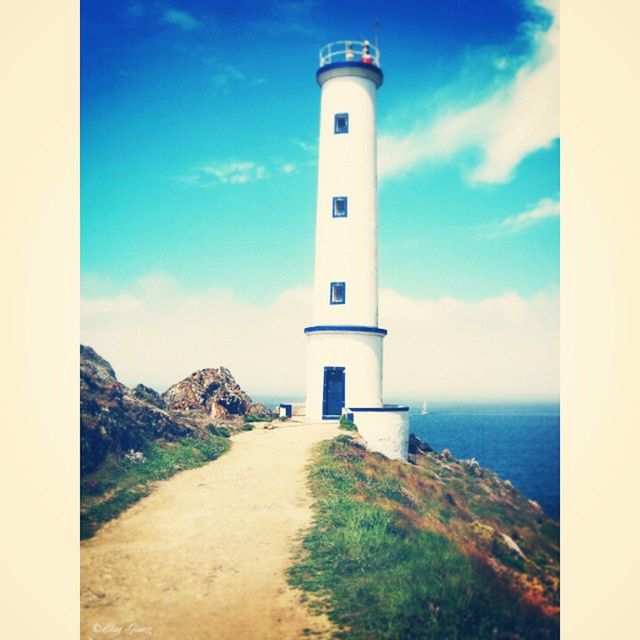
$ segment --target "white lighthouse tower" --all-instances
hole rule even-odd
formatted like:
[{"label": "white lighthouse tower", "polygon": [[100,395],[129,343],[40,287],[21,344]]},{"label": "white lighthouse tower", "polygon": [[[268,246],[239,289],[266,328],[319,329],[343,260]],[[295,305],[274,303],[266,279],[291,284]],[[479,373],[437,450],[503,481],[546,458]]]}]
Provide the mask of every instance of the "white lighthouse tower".
[{"label": "white lighthouse tower", "polygon": [[383,340],[388,331],[378,326],[377,203],[376,92],[384,80],[377,48],[367,42],[341,41],[326,45],[320,52],[320,66],[315,77],[321,88],[318,183],[317,200],[313,324],[305,329],[308,341],[306,416],[309,421],[336,420],[344,413],[350,414],[369,447],[392,458],[406,459],[408,450],[408,408],[397,405],[384,405],[382,397]]}]

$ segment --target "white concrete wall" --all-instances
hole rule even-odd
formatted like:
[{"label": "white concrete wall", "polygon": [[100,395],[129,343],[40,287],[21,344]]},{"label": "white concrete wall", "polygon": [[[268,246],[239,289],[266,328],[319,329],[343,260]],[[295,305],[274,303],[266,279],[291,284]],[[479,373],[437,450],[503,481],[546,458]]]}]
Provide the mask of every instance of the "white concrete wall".
[{"label": "white concrete wall", "polygon": [[315,332],[307,335],[308,347],[306,414],[308,420],[322,420],[323,383],[324,367],[331,366],[345,367],[345,405],[378,407],[382,405],[382,366],[383,362],[382,347],[383,336],[378,334],[362,333]]},{"label": "white concrete wall", "polygon": [[407,460],[408,454],[409,426],[408,411],[360,412],[354,411],[354,422],[357,426],[358,431],[372,451],[376,451],[392,459]]},{"label": "white concrete wall", "polygon": [[[377,219],[377,183],[375,105],[376,86],[372,80],[353,76],[330,78],[321,87],[321,102],[316,229],[314,311],[313,325],[346,324],[377,326],[378,318]],[[329,305],[330,282],[346,282],[346,305]],[[332,218],[332,201],[334,196],[346,196],[348,200],[348,216],[344,218]],[[345,134],[334,134],[334,117],[336,113],[349,113],[349,132]]]}]

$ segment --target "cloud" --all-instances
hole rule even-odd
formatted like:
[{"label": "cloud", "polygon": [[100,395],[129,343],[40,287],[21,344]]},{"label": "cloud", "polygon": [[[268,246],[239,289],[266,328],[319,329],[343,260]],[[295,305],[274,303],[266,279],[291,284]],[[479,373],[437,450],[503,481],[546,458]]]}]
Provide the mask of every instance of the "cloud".
[{"label": "cloud", "polygon": [[[90,287],[83,288],[81,338],[112,363],[122,381],[129,385],[145,382],[161,391],[198,368],[228,366],[244,388],[254,394],[304,395],[306,356],[304,329],[311,317],[311,289],[301,287],[285,291],[267,306],[255,306],[242,301],[229,290],[212,288],[194,293],[182,291],[177,282],[157,273],[107,297],[92,298]],[[558,318],[558,295],[555,289],[524,298],[512,292],[475,303],[456,299],[414,299],[391,290],[381,290],[380,303],[381,325],[390,330],[385,342],[385,401],[409,397],[437,399],[466,398],[557,398],[559,383]]]},{"label": "cloud", "polygon": [[206,163],[199,166],[186,175],[177,176],[176,179],[183,184],[201,187],[214,187],[221,184],[236,185],[241,185],[279,175],[290,175],[297,172],[299,165],[293,162],[286,162],[281,159],[270,161],[268,166],[250,161],[240,161],[236,160],[218,163]]},{"label": "cloud", "polygon": [[217,73],[213,76],[212,81],[213,85],[217,88],[226,90],[232,82],[240,82],[246,80],[246,75],[237,67],[230,64],[226,64],[221,67]]},{"label": "cloud", "polygon": [[[430,121],[417,123],[410,132],[382,134],[379,141],[379,173],[382,179],[402,175],[428,162],[444,162],[469,149],[479,149],[483,157],[467,177],[473,183],[503,183],[509,181],[521,160],[536,150],[549,147],[559,136],[559,22],[557,5],[549,0],[532,0],[530,7],[538,10],[538,21],[525,25],[527,35],[533,47],[533,54],[520,66],[510,82],[502,86],[476,104],[462,109],[449,109]],[[552,15],[551,26],[540,15],[540,7]],[[507,66],[505,59],[501,56],[495,62],[497,68]]]},{"label": "cloud", "polygon": [[202,22],[193,17],[190,13],[184,11],[173,9],[166,9],[162,16],[161,21],[167,24],[175,25],[187,31],[196,30],[202,26]]},{"label": "cloud", "polygon": [[524,230],[546,219],[559,217],[560,213],[560,204],[558,200],[547,198],[542,198],[538,203],[522,212],[504,219],[496,223],[485,229],[485,237],[492,238],[515,234]]},{"label": "cloud", "polygon": [[214,164],[204,164],[198,167],[188,175],[178,177],[178,180],[186,184],[203,187],[213,187],[220,184],[225,184],[238,185],[261,180],[267,177],[267,171],[264,165],[249,161],[229,161],[229,162]]},{"label": "cloud", "polygon": [[135,18],[142,16],[144,12],[144,7],[141,2],[133,2],[128,5],[126,10],[126,14]]},{"label": "cloud", "polygon": [[288,34],[306,36],[316,36],[318,33],[317,22],[312,15],[320,3],[315,0],[277,0],[272,3],[270,11],[270,17],[262,21],[258,26],[262,29],[273,35],[279,35]]}]

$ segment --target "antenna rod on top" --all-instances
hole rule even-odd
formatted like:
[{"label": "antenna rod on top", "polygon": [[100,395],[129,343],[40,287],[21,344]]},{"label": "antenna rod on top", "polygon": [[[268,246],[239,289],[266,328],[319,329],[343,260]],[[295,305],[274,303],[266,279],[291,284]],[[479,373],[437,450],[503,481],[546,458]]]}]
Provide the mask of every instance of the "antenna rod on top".
[{"label": "antenna rod on top", "polygon": [[379,20],[380,19],[376,18],[374,24],[375,49],[379,56],[378,47],[379,25]]}]

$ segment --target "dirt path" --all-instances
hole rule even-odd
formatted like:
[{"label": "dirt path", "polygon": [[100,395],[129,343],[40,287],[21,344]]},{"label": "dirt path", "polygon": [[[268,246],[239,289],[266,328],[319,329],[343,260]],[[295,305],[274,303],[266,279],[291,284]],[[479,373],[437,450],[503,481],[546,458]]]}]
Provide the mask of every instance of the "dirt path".
[{"label": "dirt path", "polygon": [[337,427],[325,425],[289,425],[266,431],[260,424],[255,430],[234,436],[231,451],[218,460],[200,468],[184,472],[158,485],[152,494],[103,527],[93,538],[81,544],[81,640],[121,637],[151,638],[155,640],[283,639],[304,637],[304,628],[319,632],[329,627],[327,620],[309,613],[299,602],[299,593],[287,587],[285,575],[294,541],[301,530],[310,523],[311,513],[305,470],[313,443],[337,435]]}]

